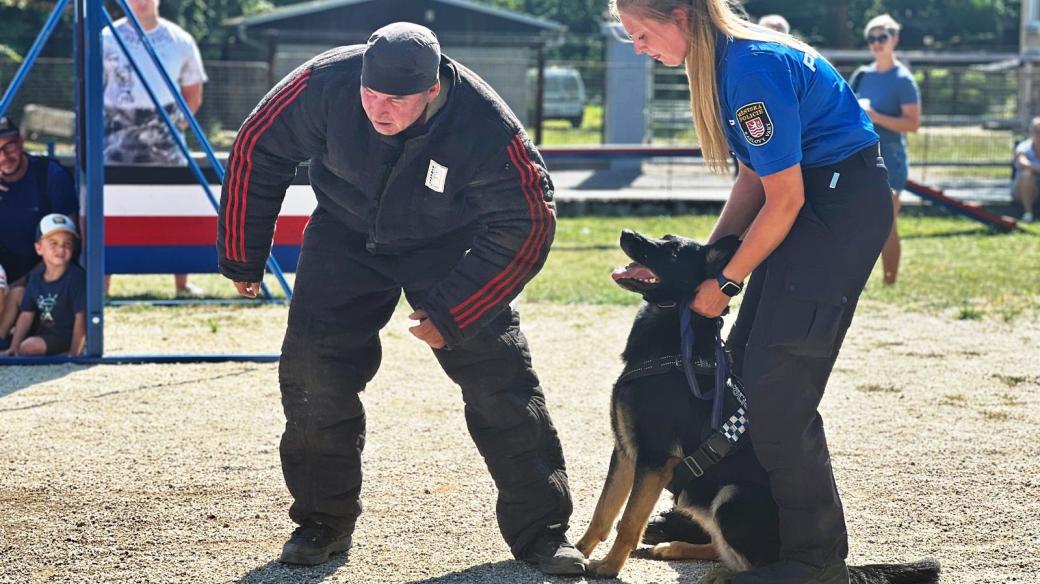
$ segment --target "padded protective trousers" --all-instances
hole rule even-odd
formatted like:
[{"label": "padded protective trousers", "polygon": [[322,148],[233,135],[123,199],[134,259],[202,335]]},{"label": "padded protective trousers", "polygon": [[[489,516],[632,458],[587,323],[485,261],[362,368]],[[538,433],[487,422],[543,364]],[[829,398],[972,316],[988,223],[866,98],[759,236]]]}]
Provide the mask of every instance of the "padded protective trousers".
[{"label": "padded protective trousers", "polygon": [[[306,230],[279,368],[279,373],[286,423],[280,446],[283,474],[294,501],[289,513],[295,523],[320,523],[351,532],[361,511],[360,494],[362,479],[361,457],[365,442],[365,412],[359,394],[375,374],[381,361],[380,329],[388,323],[403,290],[411,305],[421,305],[422,295],[447,274],[469,246],[469,239],[398,255],[372,255],[365,250],[365,236],[350,232],[319,209]],[[451,349],[433,351],[446,374],[461,386],[468,429],[498,489],[497,517],[502,534],[516,556],[546,527],[558,525],[566,530],[572,506],[561,446],[547,408],[515,310],[507,310],[470,340]]]},{"label": "padded protective trousers", "polygon": [[782,558],[820,567],[843,560],[849,549],[841,501],[834,482],[822,419],[817,410],[860,294],[890,230],[893,211],[886,170],[875,145],[833,166],[804,169],[805,203],[784,242],[753,272],[728,343],[733,352],[736,372],[743,377],[750,416],[750,436],[754,452],[769,475],[772,493],[779,507]]}]

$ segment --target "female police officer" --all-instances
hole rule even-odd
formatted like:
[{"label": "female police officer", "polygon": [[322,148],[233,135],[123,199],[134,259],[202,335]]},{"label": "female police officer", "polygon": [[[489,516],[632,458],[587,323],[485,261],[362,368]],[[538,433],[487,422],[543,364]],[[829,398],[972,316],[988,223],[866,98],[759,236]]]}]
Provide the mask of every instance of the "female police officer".
[{"label": "female police officer", "polygon": [[690,85],[693,116],[706,161],[715,170],[724,170],[731,150],[739,161],[739,173],[710,241],[732,234],[743,235],[742,245],[719,277],[701,283],[690,308],[705,316],[718,316],[750,275],[747,292],[729,340],[749,400],[751,439],[756,455],[769,474],[773,494],[780,509],[781,561],[737,576],[735,583],[848,583],[846,531],[841,503],[834,482],[818,405],[859,296],[892,224],[892,203],[885,168],[879,156],[878,137],[849,87],[831,65],[808,46],[789,36],[752,25],[733,12],[726,0],[611,0],[636,49],[669,66],[685,65]]}]

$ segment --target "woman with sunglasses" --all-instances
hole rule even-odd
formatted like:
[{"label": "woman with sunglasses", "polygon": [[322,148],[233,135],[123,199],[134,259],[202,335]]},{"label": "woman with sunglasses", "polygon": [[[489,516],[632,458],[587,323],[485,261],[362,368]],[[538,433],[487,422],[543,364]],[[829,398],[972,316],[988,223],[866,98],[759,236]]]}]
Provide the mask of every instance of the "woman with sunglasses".
[{"label": "woman with sunglasses", "polygon": [[919,89],[909,69],[895,57],[894,52],[899,40],[900,25],[887,13],[871,19],[864,30],[866,40],[875,60],[873,64],[858,69],[850,80],[850,84],[859,97],[862,105],[873,123],[880,138],[881,152],[889,172],[889,184],[893,192],[894,217],[891,232],[882,251],[882,263],[884,271],[884,283],[890,285],[896,282],[900,262],[901,246],[895,219],[899,212],[899,194],[905,187],[908,176],[908,158],[905,133],[917,131],[920,126],[921,110]]},{"label": "woman with sunglasses", "polygon": [[738,177],[708,242],[734,233],[743,237],[740,247],[718,277],[700,283],[690,308],[705,317],[718,317],[750,276],[743,302],[728,340],[734,359],[734,372],[743,377],[750,413],[750,444],[768,474],[773,496],[779,507],[780,560],[739,574],[733,583],[847,584],[847,533],[818,406],[859,297],[891,227],[892,210],[886,172],[878,151],[878,137],[851,89],[830,63],[802,41],[747,22],[726,0],[612,0],[611,7],[635,45],[634,49],[672,67],[686,66],[696,132],[709,168],[724,173],[732,151],[738,159]]}]

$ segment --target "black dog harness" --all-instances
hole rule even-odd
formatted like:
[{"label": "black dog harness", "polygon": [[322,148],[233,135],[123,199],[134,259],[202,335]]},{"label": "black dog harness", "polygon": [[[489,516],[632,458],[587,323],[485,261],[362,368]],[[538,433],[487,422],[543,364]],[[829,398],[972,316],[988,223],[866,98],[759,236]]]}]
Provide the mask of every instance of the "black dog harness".
[{"label": "black dog harness", "polygon": [[[680,316],[681,353],[648,360],[627,368],[618,379],[618,383],[649,376],[660,375],[677,368],[683,370],[691,391],[698,400],[713,401],[711,419],[712,432],[705,441],[689,455],[684,457],[681,464],[675,468],[672,481],[666,488],[673,493],[679,493],[690,481],[702,476],[707,469],[721,460],[736,447],[741,437],[748,429],[747,407],[740,380],[731,374],[730,360],[721,337],[722,319],[716,319],[717,329],[715,335],[715,358],[713,362],[692,354],[695,340],[692,325],[692,311],[687,308]],[[710,391],[703,391],[696,379],[697,374],[715,376],[715,384]],[[730,412],[729,416],[723,421],[724,412]]]}]

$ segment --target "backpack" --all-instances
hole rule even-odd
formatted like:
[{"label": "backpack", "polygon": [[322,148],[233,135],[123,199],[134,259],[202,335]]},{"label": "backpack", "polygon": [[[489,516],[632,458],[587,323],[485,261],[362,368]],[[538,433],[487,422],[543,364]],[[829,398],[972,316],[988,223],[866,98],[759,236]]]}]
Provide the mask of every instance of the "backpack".
[{"label": "backpack", "polygon": [[57,165],[63,172],[68,173],[68,170],[56,160],[48,156],[31,156],[44,164],[37,164],[35,170],[36,180],[39,191],[42,195],[40,202],[40,210],[43,216],[49,215],[52,211],[53,207],[51,197],[48,188],[49,169],[52,164]]},{"label": "backpack", "polygon": [[859,85],[860,85],[863,75],[868,68],[861,66],[854,71],[850,78],[848,82],[850,86],[854,93],[858,94]]}]

